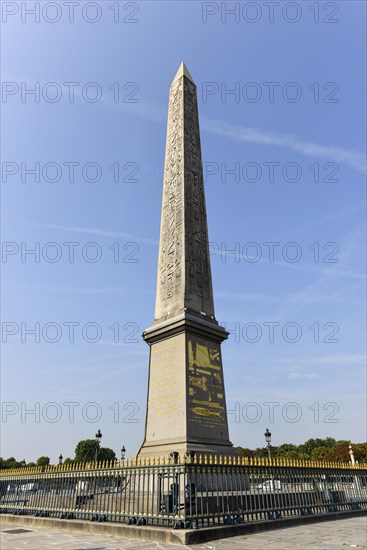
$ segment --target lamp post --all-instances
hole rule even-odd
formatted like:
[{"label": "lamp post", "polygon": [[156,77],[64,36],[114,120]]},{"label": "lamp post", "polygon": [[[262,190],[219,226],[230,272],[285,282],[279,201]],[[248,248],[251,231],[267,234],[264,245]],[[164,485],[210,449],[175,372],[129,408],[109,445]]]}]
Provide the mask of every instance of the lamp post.
[{"label": "lamp post", "polygon": [[62,465],[63,457],[62,453],[61,455],[60,453],[59,457],[58,461],[59,459],[59,465]]},{"label": "lamp post", "polygon": [[126,449],[124,445],[121,449],[121,460],[124,460],[125,458]]},{"label": "lamp post", "polygon": [[267,446],[268,454],[269,459],[271,459],[271,433],[267,427],[266,430],[264,434]]},{"label": "lamp post", "polygon": [[95,436],[96,444],[95,458],[95,462],[98,462],[98,453],[100,446],[100,441],[102,437],[102,434],[99,428]]}]

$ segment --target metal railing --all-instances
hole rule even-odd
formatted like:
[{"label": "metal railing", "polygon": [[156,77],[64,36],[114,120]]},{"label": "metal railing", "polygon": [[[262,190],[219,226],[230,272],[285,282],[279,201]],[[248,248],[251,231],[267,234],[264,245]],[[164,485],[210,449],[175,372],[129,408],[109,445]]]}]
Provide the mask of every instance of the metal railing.
[{"label": "metal railing", "polygon": [[0,471],[0,513],[27,514],[43,517],[51,516],[66,519],[85,519],[93,521],[109,521],[140,525],[160,525],[178,528],[199,528],[205,526],[225,524],[229,525],[284,518],[367,509],[367,465],[359,464],[324,463],[277,459],[273,460],[212,455],[196,455],[190,458],[161,458],[97,463],[75,464]]}]

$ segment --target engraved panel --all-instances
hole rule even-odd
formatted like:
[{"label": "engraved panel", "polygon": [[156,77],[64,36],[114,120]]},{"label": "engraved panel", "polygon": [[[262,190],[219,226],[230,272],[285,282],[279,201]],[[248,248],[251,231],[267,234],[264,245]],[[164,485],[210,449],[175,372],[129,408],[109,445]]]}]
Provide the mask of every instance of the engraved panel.
[{"label": "engraved panel", "polygon": [[221,440],[228,440],[228,430],[221,353],[220,345],[202,338],[189,335],[187,339],[188,397],[188,433],[193,436],[200,437],[209,437]]},{"label": "engraved panel", "polygon": [[214,316],[214,308],[210,264],[207,223],[202,164],[196,88],[191,81],[187,80],[184,89],[184,145],[185,207],[185,224],[187,229],[185,237],[186,284],[185,291],[185,306],[200,312],[204,311],[208,316]]},{"label": "engraved panel", "polygon": [[171,85],[169,103],[165,166],[164,175],[160,242],[158,268],[155,320],[158,321],[181,312],[186,308],[200,313],[204,311],[208,316],[214,316],[214,309],[209,254],[208,236],[202,166],[196,88],[188,78],[182,76]]}]

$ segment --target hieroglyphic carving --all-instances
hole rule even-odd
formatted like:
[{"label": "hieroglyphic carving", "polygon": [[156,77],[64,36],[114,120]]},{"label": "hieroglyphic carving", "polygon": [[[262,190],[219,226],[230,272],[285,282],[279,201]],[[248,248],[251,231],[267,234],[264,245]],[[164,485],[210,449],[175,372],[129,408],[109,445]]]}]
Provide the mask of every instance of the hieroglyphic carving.
[{"label": "hieroglyphic carving", "polygon": [[205,312],[208,316],[214,316],[214,310],[209,253],[207,223],[203,176],[196,90],[196,86],[187,78],[184,89],[184,164],[185,186],[185,225],[187,229],[185,236],[186,289],[185,298],[185,304],[188,308]]},{"label": "hieroglyphic carving", "polygon": [[[218,436],[219,432],[222,438],[228,438],[228,433],[224,387],[220,345],[216,343],[192,336],[187,339],[187,361],[189,385],[188,404],[188,420],[189,424],[195,423],[199,424],[201,428],[205,428],[207,436]],[[194,430],[195,431],[200,430],[198,425]]]},{"label": "hieroglyphic carving", "polygon": [[183,144],[183,121],[182,108],[183,80],[172,86],[169,101],[166,153],[163,192],[161,227],[159,258],[157,285],[156,318],[161,318],[169,313],[172,300],[179,295],[184,278],[183,267]]},{"label": "hieroglyphic carving", "polygon": [[201,154],[196,89],[195,85],[185,76],[174,81],[170,91],[163,193],[160,243],[159,256],[155,321],[177,314],[185,308],[214,317],[214,310],[210,267],[206,213]]}]

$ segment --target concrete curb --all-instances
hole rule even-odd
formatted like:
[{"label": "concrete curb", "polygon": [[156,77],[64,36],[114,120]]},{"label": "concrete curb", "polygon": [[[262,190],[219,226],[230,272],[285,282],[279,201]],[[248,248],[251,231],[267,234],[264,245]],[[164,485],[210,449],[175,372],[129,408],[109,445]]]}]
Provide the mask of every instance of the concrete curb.
[{"label": "concrete curb", "polygon": [[155,526],[131,526],[124,524],[107,522],[103,523],[92,522],[84,520],[64,520],[56,518],[42,518],[31,516],[15,516],[11,514],[0,514],[0,524],[13,524],[31,527],[40,527],[70,531],[78,531],[90,534],[105,534],[141,540],[172,544],[190,545],[225,538],[275,529],[287,528],[312,523],[344,519],[363,516],[367,515],[367,510],[329,513],[317,516],[308,516],[256,522],[229,526],[225,525],[191,530],[174,530],[170,528]]},{"label": "concrete curb", "polygon": [[11,514],[1,514],[0,519],[0,524],[10,523],[30,527],[42,527],[50,529],[57,529],[65,531],[78,531],[90,534],[105,534],[134,539],[139,539],[149,541],[154,541],[163,543],[180,544],[185,544],[184,530],[175,530],[168,528],[157,526],[136,526],[110,522],[100,523],[77,519],[73,520],[67,520],[56,518],[43,518],[31,516],[15,516]]}]

